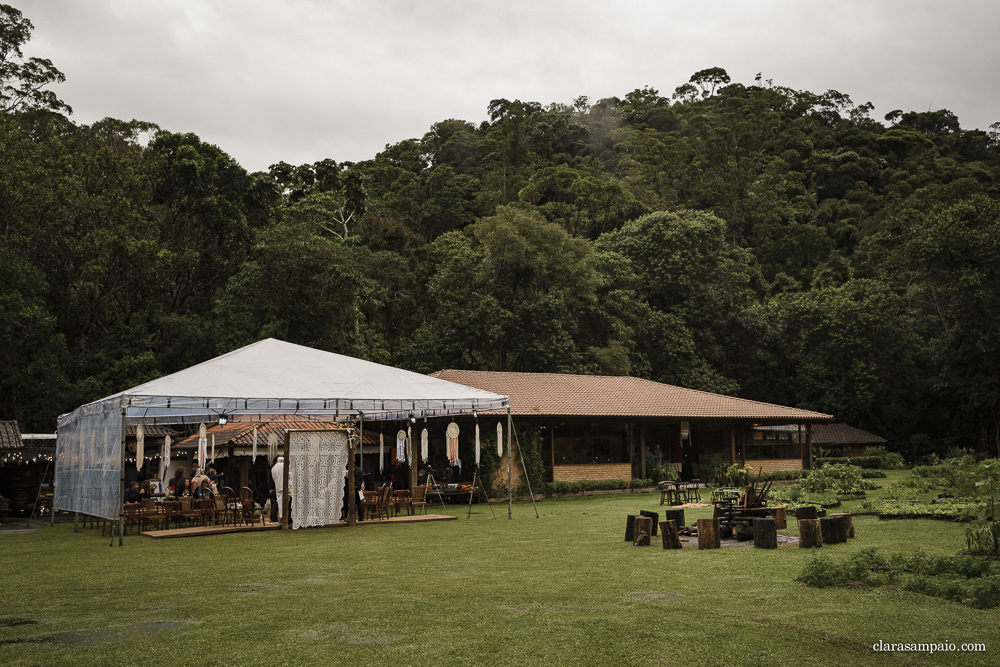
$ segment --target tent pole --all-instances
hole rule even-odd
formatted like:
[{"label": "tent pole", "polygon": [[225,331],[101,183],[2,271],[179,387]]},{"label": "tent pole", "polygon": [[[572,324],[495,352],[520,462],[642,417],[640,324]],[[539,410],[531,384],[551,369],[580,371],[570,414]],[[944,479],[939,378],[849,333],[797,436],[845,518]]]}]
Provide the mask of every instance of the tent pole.
[{"label": "tent pole", "polygon": [[[126,429],[126,410],[123,406],[121,410],[121,442],[120,467],[119,472],[120,476],[117,495],[118,523],[119,546],[123,546],[124,511],[123,513],[125,476],[124,475],[125,465],[126,443],[127,430]],[[109,546],[113,546],[114,540],[113,530],[112,532],[112,540]]]},{"label": "tent pole", "polygon": [[508,469],[508,519],[512,519],[512,453],[511,448],[512,438],[511,434],[512,426],[511,410],[508,406],[507,413],[507,434],[508,438],[507,443]]},{"label": "tent pole", "polygon": [[519,455],[522,466],[522,472],[526,481],[533,506],[536,514],[536,518],[540,518],[538,513],[532,489],[530,483],[530,479],[527,472],[523,457],[523,453],[515,432],[514,436],[518,447]]},{"label": "tent pole", "polygon": [[288,500],[289,496],[290,456],[290,435],[286,430],[283,451],[284,462],[283,471],[283,487],[280,501],[281,503],[281,529],[286,531],[289,527],[289,505]]},{"label": "tent pole", "polygon": [[[356,466],[353,440],[348,433],[348,452],[349,456],[348,467],[348,490],[349,498],[347,510],[347,522],[348,526],[356,526],[357,492],[355,485],[355,470]],[[360,442],[363,450],[363,416],[360,412],[358,413],[359,421]]]}]

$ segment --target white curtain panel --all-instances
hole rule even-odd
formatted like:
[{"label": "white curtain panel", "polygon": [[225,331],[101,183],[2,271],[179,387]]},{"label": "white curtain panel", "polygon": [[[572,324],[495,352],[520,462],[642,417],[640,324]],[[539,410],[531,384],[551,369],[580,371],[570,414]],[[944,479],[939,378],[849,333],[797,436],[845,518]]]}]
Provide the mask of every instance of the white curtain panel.
[{"label": "white curtain panel", "polygon": [[340,430],[332,431],[290,431],[289,492],[291,496],[293,528],[321,526],[338,522],[341,514],[348,455],[348,437],[346,431]]}]

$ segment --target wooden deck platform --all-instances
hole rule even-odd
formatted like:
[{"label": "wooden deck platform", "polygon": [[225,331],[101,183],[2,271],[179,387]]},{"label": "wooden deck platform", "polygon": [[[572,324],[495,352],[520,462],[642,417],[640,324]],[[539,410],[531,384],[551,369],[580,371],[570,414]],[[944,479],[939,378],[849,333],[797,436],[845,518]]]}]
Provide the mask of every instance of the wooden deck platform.
[{"label": "wooden deck platform", "polygon": [[[156,539],[190,537],[245,532],[281,530],[280,523],[269,523],[265,525],[210,526],[200,526],[162,530],[141,531],[140,535]],[[357,527],[392,525],[441,521],[457,520],[458,516],[428,514],[422,515],[392,517],[388,519],[360,522]],[[347,523],[342,521],[335,524],[329,524],[323,528],[341,528],[348,527]]]}]

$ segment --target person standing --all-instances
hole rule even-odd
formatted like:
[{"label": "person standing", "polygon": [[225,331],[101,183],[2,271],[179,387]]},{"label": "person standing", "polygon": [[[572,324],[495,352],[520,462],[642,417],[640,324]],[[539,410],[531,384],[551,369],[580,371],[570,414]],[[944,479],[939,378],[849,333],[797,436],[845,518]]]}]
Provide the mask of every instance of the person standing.
[{"label": "person standing", "polygon": [[282,519],[283,513],[282,499],[284,488],[284,456],[279,456],[271,471],[271,475],[273,480],[278,511],[277,516],[278,520]]}]

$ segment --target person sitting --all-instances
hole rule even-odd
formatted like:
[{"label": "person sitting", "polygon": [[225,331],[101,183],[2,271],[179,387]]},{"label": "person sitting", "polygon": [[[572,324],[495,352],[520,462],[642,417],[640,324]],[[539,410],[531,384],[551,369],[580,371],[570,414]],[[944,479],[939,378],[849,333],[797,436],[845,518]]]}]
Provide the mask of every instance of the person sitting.
[{"label": "person sitting", "polygon": [[191,496],[190,487],[190,481],[186,478],[181,479],[178,483],[179,486],[175,488],[174,495],[175,498],[189,497]]},{"label": "person sitting", "polygon": [[178,490],[181,486],[181,480],[184,478],[185,468],[179,467],[176,471],[173,478],[169,482],[167,495],[171,498],[177,497],[179,495]]},{"label": "person sitting", "polygon": [[203,499],[210,500],[215,496],[211,488],[211,482],[208,478],[202,480],[201,484],[195,489],[194,496],[195,499]]},{"label": "person sitting", "polygon": [[125,491],[124,496],[124,503],[140,503],[140,497],[139,484],[137,481],[133,481]]},{"label": "person sitting", "polygon": [[152,497],[151,485],[149,480],[144,480],[140,486],[139,494],[140,500],[148,499]]}]

